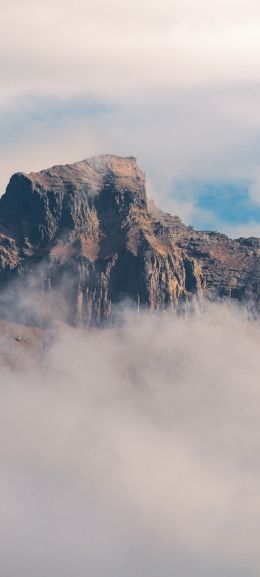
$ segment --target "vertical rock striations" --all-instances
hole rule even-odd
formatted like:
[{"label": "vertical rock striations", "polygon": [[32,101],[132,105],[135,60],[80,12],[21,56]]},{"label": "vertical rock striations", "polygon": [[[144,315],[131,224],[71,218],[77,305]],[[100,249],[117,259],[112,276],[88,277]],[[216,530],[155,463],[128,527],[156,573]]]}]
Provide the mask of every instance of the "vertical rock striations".
[{"label": "vertical rock striations", "polygon": [[147,204],[144,173],[138,168],[135,158],[104,155],[70,165],[58,166],[36,173],[26,174],[20,173],[13,175],[0,202],[0,286],[3,291],[14,278],[26,280],[34,270],[36,280],[34,286],[48,297],[49,314],[53,315],[62,306],[68,322],[98,323],[110,317],[114,306],[124,299],[129,299],[135,303],[154,310],[166,307],[183,308],[194,296],[203,295],[211,299],[220,297],[250,301],[257,310],[260,299],[260,240],[255,238],[232,240],[221,234],[210,232],[197,232],[181,223],[179,218],[164,213]]}]

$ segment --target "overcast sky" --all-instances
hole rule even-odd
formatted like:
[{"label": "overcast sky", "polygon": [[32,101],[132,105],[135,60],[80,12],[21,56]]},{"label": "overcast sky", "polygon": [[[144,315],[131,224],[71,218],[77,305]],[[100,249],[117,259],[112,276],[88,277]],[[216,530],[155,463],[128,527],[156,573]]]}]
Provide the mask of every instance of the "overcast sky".
[{"label": "overcast sky", "polygon": [[157,2],[140,1],[92,0],[45,0],[0,0],[1,8],[0,33],[0,60],[1,80],[0,113],[1,191],[3,192],[11,173],[18,170],[26,171],[35,170],[57,163],[72,162],[94,154],[107,152],[137,156],[147,175],[149,190],[162,207],[180,214],[186,222],[226,231],[235,236],[241,234],[260,234],[260,161],[259,157],[260,121],[260,2],[252,0],[161,0]]}]

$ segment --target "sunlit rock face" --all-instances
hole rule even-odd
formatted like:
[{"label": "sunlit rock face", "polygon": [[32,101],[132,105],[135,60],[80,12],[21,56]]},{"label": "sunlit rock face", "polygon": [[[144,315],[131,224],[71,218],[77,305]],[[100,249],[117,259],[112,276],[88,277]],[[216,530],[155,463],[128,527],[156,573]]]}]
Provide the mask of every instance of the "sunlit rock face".
[{"label": "sunlit rock face", "polygon": [[[111,318],[118,303],[127,299],[135,305],[155,310],[167,307],[183,311],[195,297],[218,298],[232,298],[250,303],[255,311],[259,310],[260,292],[260,240],[255,238],[232,240],[222,234],[214,232],[198,232],[183,224],[178,217],[163,213],[146,201],[145,176],[138,166],[135,158],[103,155],[70,165],[56,166],[38,173],[16,174],[11,178],[5,193],[0,200],[0,284],[4,293],[9,286],[10,299],[15,299],[14,280],[25,283],[30,279],[30,285],[39,296],[39,303],[45,300],[45,318],[61,314],[67,322],[97,324]],[[42,313],[37,316],[37,298],[35,306],[36,325]]]}]

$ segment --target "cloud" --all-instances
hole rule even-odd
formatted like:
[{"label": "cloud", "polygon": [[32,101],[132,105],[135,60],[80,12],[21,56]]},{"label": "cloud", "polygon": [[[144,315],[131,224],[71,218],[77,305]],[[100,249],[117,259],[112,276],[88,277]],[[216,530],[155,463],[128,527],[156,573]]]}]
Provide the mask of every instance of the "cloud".
[{"label": "cloud", "polygon": [[257,167],[253,176],[253,177],[250,189],[250,194],[251,200],[256,206],[260,206],[260,171],[259,167]]},{"label": "cloud", "polygon": [[0,405],[1,495],[1,563],[6,577],[34,575],[38,577],[75,574],[79,577],[90,574],[96,577],[125,575],[148,576],[177,574],[181,577],[233,574],[243,577],[259,574],[259,453],[258,430],[259,416],[258,357],[260,333],[258,323],[248,321],[244,312],[231,307],[207,305],[206,314],[199,312],[191,319],[179,319],[170,314],[153,315],[125,313],[119,325],[101,330],[80,331],[63,327],[56,335],[45,356],[44,372],[29,365],[16,373],[1,366]]},{"label": "cloud", "polygon": [[[210,88],[189,90],[181,89],[163,94],[136,95],[131,102],[124,102],[116,105],[112,100],[106,103],[98,102],[89,109],[89,99],[74,99],[58,98],[51,100],[31,98],[26,106],[25,100],[19,101],[2,116],[2,132],[5,136],[2,140],[1,147],[2,169],[1,176],[3,188],[6,183],[9,175],[7,164],[16,168],[16,156],[23,170],[36,170],[42,168],[37,158],[42,150],[47,162],[53,163],[74,161],[99,152],[117,152],[121,154],[135,154],[161,195],[168,191],[173,178],[191,178],[204,179],[249,177],[257,161],[257,141],[260,124],[259,110],[257,106],[259,95],[258,89],[250,87],[240,92],[237,88],[216,89]],[[29,161],[24,162],[25,154]]]},{"label": "cloud", "polygon": [[[16,0],[8,3],[2,0],[3,7],[0,28],[0,59],[1,77],[0,122],[3,135],[1,149],[1,188],[3,192],[11,172],[37,170],[49,165],[77,160],[99,153],[135,154],[152,182],[161,205],[165,204],[173,179],[194,177],[207,180],[251,177],[258,163],[258,146],[260,126],[259,97],[260,12],[258,2],[233,1],[219,2],[164,0],[160,4],[127,0],[120,4],[115,0],[108,3],[103,0],[74,3],[58,0],[44,2],[27,0],[21,3]],[[183,207],[182,214],[188,214],[187,207]],[[93,108],[87,111],[90,102]]]},{"label": "cloud", "polygon": [[259,236],[260,209],[252,199],[252,179],[239,179],[235,178],[225,182],[219,179],[216,174],[216,179],[212,181],[191,179],[186,180],[182,178],[174,180],[168,195],[164,198],[163,208],[169,212],[174,212],[182,217],[183,221],[192,223],[197,229],[208,230],[212,230],[213,226],[217,230],[221,231],[233,237],[242,236]]},{"label": "cloud", "polygon": [[225,233],[232,238],[237,238],[242,237],[246,238],[251,237],[255,237],[259,238],[260,236],[260,223],[254,220],[249,220],[247,223],[243,224],[231,225],[233,224],[226,224],[222,223],[221,230]]},{"label": "cloud", "polygon": [[[18,92],[59,93],[70,95],[86,92],[97,97],[129,98],[138,91],[156,90],[159,85],[161,90],[177,86],[188,86],[225,83],[259,82],[259,8],[252,4],[252,11],[241,4],[240,15],[238,6],[235,17],[233,3],[229,2],[226,7],[213,5],[209,11],[203,2],[197,3],[195,12],[190,1],[183,8],[180,2],[163,2],[161,6],[127,1],[121,8],[116,2],[109,3],[109,10],[106,2],[90,3],[77,2],[76,6],[56,0],[43,6],[38,2],[21,4],[16,2],[5,7],[1,27],[1,64],[2,98],[7,100]],[[10,29],[16,41],[10,43]]]}]

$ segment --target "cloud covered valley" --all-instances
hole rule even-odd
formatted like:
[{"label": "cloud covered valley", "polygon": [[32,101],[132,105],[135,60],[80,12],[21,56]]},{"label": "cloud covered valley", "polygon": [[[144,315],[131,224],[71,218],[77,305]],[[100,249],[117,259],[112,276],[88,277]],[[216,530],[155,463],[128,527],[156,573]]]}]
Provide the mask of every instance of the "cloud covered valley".
[{"label": "cloud covered valley", "polygon": [[14,326],[1,332],[0,415],[0,451],[1,455],[0,496],[0,551],[2,572],[7,577],[58,577],[106,577],[158,577],[230,576],[257,577],[260,569],[259,539],[260,517],[259,474],[259,430],[260,414],[259,359],[260,326],[258,321],[249,321],[244,310],[219,304],[209,305],[189,318],[179,318],[171,313],[152,314],[123,311],[116,326],[100,329],[74,329],[59,325],[50,332],[34,329],[29,346],[27,333],[12,340],[9,331],[20,331]]}]

